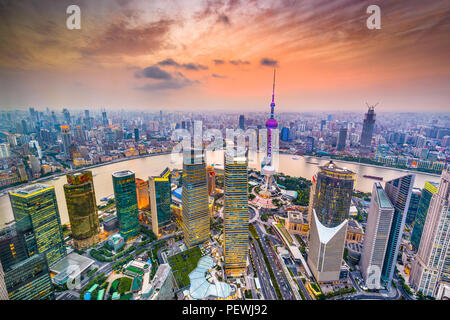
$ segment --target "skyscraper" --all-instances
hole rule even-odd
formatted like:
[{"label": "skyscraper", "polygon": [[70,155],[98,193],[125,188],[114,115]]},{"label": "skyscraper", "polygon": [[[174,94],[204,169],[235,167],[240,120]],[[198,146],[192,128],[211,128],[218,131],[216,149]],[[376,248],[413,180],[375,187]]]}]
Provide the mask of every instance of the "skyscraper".
[{"label": "skyscraper", "polygon": [[413,229],[411,235],[411,243],[416,251],[417,251],[419,247],[424,225],[426,220],[428,210],[432,196],[437,192],[439,184],[432,182],[427,181],[422,191],[422,196],[419,202],[417,212],[414,223]]},{"label": "skyscraper", "polygon": [[9,270],[5,272],[5,282],[9,297],[10,300],[54,300],[54,289],[51,280],[47,261],[44,254],[34,254],[34,255],[12,266]]},{"label": "skyscraper", "polygon": [[134,128],[134,138],[136,142],[139,141],[139,130],[136,126],[136,128]]},{"label": "skyscraper", "polygon": [[411,269],[410,280],[411,286],[418,291],[423,293],[423,295],[435,297],[440,285],[450,285],[450,251],[449,247],[450,243],[450,172],[446,170],[442,174],[441,179],[437,193],[433,194],[428,211],[418,252]]},{"label": "skyscraper", "polygon": [[[394,212],[394,208],[386,194],[380,183],[376,182],[373,186],[372,194],[365,234],[363,248],[361,256],[360,265],[361,273],[367,285],[374,285],[375,287],[379,287],[385,254],[393,216]],[[368,281],[369,275],[371,278],[371,283],[369,284]]]},{"label": "skyscraper", "polygon": [[116,205],[116,212],[119,223],[119,232],[125,240],[128,240],[138,236],[140,231],[139,218],[136,189],[135,176],[134,172],[127,170],[115,172],[112,175],[114,192]]},{"label": "skyscraper", "polygon": [[385,286],[389,287],[391,284],[397,260],[400,245],[405,224],[407,212],[414,183],[415,175],[411,174],[386,182],[385,185],[385,191],[394,208],[394,213],[390,230],[387,248],[383,264],[383,267],[381,277]]},{"label": "skyscraper", "polygon": [[5,276],[4,273],[1,262],[0,260],[0,300],[9,300],[4,277]]},{"label": "skyscraper", "polygon": [[16,225],[17,224],[13,223],[0,230],[0,261],[2,265],[5,272],[13,265],[22,261],[28,257],[27,249],[26,248],[24,238],[22,234],[17,232]]},{"label": "skyscraper", "polygon": [[223,244],[224,250],[224,263],[225,271],[228,275],[235,276],[239,276],[245,273],[247,260],[249,236],[248,233],[249,218],[248,205],[248,185],[247,162],[246,157],[229,157],[225,156],[224,189],[224,240]]},{"label": "skyscraper", "polygon": [[39,253],[45,255],[49,265],[53,264],[63,257],[66,253],[60,219],[54,187],[41,184],[35,184],[15,190],[9,193],[11,204],[16,222],[17,231],[24,235],[28,256]]},{"label": "skyscraper", "polygon": [[63,146],[64,156],[66,160],[72,159],[71,158],[70,148],[71,146],[71,135],[70,131],[69,126],[65,125],[60,127],[62,136]]},{"label": "skyscraper", "polygon": [[317,281],[322,282],[336,281],[339,280],[340,270],[343,254],[352,194],[355,178],[355,174],[351,171],[345,168],[340,168],[331,161],[324,166],[320,167],[320,171],[313,178],[313,184],[311,190],[309,214],[309,220],[311,224],[309,237],[310,241],[310,247],[308,257],[308,263]]},{"label": "skyscraper", "polygon": [[244,115],[240,115],[239,118],[239,128],[243,130],[245,130],[245,119]]},{"label": "skyscraper", "polygon": [[182,194],[182,220],[184,236],[184,240],[188,248],[198,245],[209,239],[210,233],[210,219],[208,197],[206,169],[203,151],[191,149],[190,151],[185,151],[183,155]]},{"label": "skyscraper", "polygon": [[102,111],[102,122],[103,126],[108,126],[109,123],[108,120],[107,116],[106,111]]},{"label": "skyscraper", "polygon": [[365,115],[361,137],[360,146],[360,152],[364,154],[366,154],[370,152],[373,132],[375,121],[375,117],[374,106],[369,106],[368,111]]},{"label": "skyscraper", "polygon": [[99,220],[94,188],[92,172],[90,171],[84,171],[65,175],[68,183],[64,185],[64,191],[70,223],[74,245],[77,248],[87,248],[97,242],[99,229]]},{"label": "skyscraper", "polygon": [[346,127],[342,127],[339,132],[338,142],[337,147],[337,151],[341,151],[345,150],[346,145],[347,133],[347,129]]},{"label": "skyscraper", "polygon": [[409,205],[407,213],[406,221],[406,225],[410,226],[415,220],[417,213],[419,205],[420,200],[422,196],[422,190],[419,188],[413,188]]},{"label": "skyscraper", "polygon": [[149,190],[149,186],[148,182],[138,178],[136,178],[136,190],[137,194],[138,208],[139,210],[143,210],[148,209],[150,205]]},{"label": "skyscraper", "polygon": [[159,176],[153,177],[149,177],[149,184],[150,204],[152,219],[152,229],[155,235],[160,236],[159,228],[166,225],[170,223],[171,215],[171,171],[167,167]]}]

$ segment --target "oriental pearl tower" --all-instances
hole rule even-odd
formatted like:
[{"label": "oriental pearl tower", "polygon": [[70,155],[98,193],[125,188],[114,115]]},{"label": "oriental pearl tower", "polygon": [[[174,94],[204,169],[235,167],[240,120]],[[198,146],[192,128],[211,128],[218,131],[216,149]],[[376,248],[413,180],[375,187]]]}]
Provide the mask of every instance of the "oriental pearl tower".
[{"label": "oriental pearl tower", "polygon": [[264,160],[264,165],[262,169],[262,173],[264,177],[261,187],[260,195],[265,198],[269,198],[276,193],[279,192],[279,188],[273,176],[275,172],[275,169],[273,165],[272,150],[272,137],[273,133],[272,131],[278,127],[278,123],[274,116],[274,112],[275,104],[274,99],[276,70],[274,68],[273,88],[270,118],[266,121],[267,135],[267,155]]}]

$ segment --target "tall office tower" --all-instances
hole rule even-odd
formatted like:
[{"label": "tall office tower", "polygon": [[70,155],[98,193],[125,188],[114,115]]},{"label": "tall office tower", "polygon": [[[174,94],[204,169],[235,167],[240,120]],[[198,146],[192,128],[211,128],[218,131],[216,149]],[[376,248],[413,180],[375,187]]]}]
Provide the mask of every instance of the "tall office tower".
[{"label": "tall office tower", "polygon": [[450,251],[449,247],[450,243],[450,171],[447,170],[442,173],[441,179],[437,193],[433,194],[428,211],[418,252],[411,269],[410,280],[412,287],[426,296],[436,297],[439,286],[450,285]]},{"label": "tall office tower", "polygon": [[106,111],[102,111],[102,122],[103,126],[108,126],[109,123],[108,120],[107,116]]},{"label": "tall office tower", "polygon": [[224,240],[223,244],[224,254],[224,265],[226,274],[233,276],[240,276],[244,274],[246,269],[248,249],[248,231],[249,223],[248,200],[248,184],[247,161],[246,157],[229,157],[225,156],[224,177]]},{"label": "tall office tower", "polygon": [[70,114],[68,110],[64,108],[63,111],[63,113],[64,119],[67,125],[70,125],[71,123],[71,118]]},{"label": "tall office tower", "polygon": [[158,176],[150,177],[148,182],[149,186],[150,202],[151,213],[152,219],[152,229],[155,235],[159,237],[160,235],[159,228],[164,226],[170,223],[171,217],[171,171],[167,168]]},{"label": "tall office tower", "polygon": [[317,281],[322,282],[327,282],[339,280],[340,271],[344,249],[347,228],[347,224],[355,179],[355,174],[351,171],[345,168],[340,168],[331,161],[324,166],[320,167],[320,171],[313,178],[313,182],[310,199],[309,220],[311,225],[309,237],[310,239],[310,247],[308,257],[308,263]]},{"label": "tall office tower", "polygon": [[10,147],[9,144],[5,143],[1,143],[0,146],[0,159],[4,159],[10,157],[11,155],[10,151]]},{"label": "tall office tower", "polygon": [[208,240],[210,236],[210,220],[206,170],[203,150],[199,150],[191,149],[190,152],[186,151],[183,155],[182,192],[182,221],[185,243],[189,249]]},{"label": "tall office tower", "polygon": [[69,127],[65,125],[60,127],[62,136],[63,146],[64,156],[66,160],[71,159],[70,147],[71,145],[71,135]]},{"label": "tall office tower", "polygon": [[15,223],[14,223],[0,230],[0,261],[2,265],[5,272],[13,265],[25,260],[28,256],[23,235],[17,232]]},{"label": "tall office tower", "polygon": [[419,188],[415,188],[413,187],[410,201],[407,213],[406,221],[406,225],[411,226],[414,221],[417,214],[417,212],[420,200],[422,196],[422,190]]},{"label": "tall office tower", "polygon": [[138,236],[140,231],[139,218],[136,189],[135,176],[134,172],[127,170],[115,172],[112,175],[114,192],[116,205],[116,212],[119,223],[119,232],[125,240],[128,240]]},{"label": "tall office tower", "polygon": [[17,231],[24,235],[28,256],[39,253],[45,255],[49,265],[52,265],[65,256],[66,252],[64,244],[64,240],[54,187],[41,184],[35,184],[15,190],[9,193],[10,200],[16,224]]},{"label": "tall office tower", "polygon": [[138,128],[134,128],[134,138],[136,142],[139,141],[139,130]]},{"label": "tall office tower", "polygon": [[390,231],[393,216],[394,212],[394,208],[386,194],[380,183],[376,182],[373,186],[372,194],[367,223],[360,263],[360,269],[367,286],[369,283],[368,279],[370,275],[370,284],[379,287],[381,276],[381,271],[383,267],[384,258],[386,251],[388,238]]},{"label": "tall office tower", "polygon": [[367,113],[365,114],[365,118],[363,123],[363,127],[361,136],[360,147],[360,151],[362,154],[366,154],[370,153],[371,149],[371,145],[373,132],[375,121],[375,116],[374,107],[370,106]]},{"label": "tall office tower", "polygon": [[276,74],[274,69],[273,87],[272,100],[270,107],[271,107],[270,118],[266,121],[267,135],[267,154],[263,162],[262,173],[264,177],[261,186],[261,190],[260,195],[266,198],[270,198],[272,196],[272,192],[276,192],[278,190],[278,186],[274,178],[275,170],[273,165],[272,148],[272,142],[273,132],[278,126],[278,122],[274,117],[275,101],[274,103],[275,81],[275,76]]},{"label": "tall office tower", "polygon": [[41,254],[34,254],[34,255],[12,266],[9,270],[5,272],[5,282],[9,297],[10,300],[54,300],[54,289],[51,281],[49,269],[45,255]]},{"label": "tall office tower", "polygon": [[63,186],[71,228],[73,241],[75,247],[81,249],[90,247],[97,242],[99,229],[99,220],[94,188],[92,172],[90,171],[84,171],[65,175],[68,183]]},{"label": "tall office tower", "polygon": [[347,133],[347,128],[341,128],[339,132],[338,142],[337,147],[337,151],[341,151],[345,150],[346,145]]},{"label": "tall office tower", "polygon": [[415,177],[414,173],[386,182],[385,185],[385,191],[394,208],[394,213],[391,226],[386,253],[385,255],[381,277],[386,287],[390,287],[392,280],[395,268],[397,262],[397,258],[404,228],[411,195]]},{"label": "tall office tower", "polygon": [[416,251],[418,250],[420,243],[423,230],[427,215],[428,210],[432,196],[437,192],[439,184],[432,182],[427,181],[422,191],[422,196],[419,202],[416,217],[414,223],[413,229],[411,235],[411,243]]},{"label": "tall office tower", "polygon": [[8,293],[6,287],[4,276],[5,276],[4,273],[1,262],[0,260],[0,300],[9,300]]},{"label": "tall office tower", "polygon": [[245,119],[244,115],[240,115],[239,118],[239,128],[243,130],[245,130]]},{"label": "tall office tower", "polygon": [[323,131],[323,129],[326,125],[326,120],[321,120],[320,129],[320,131]]},{"label": "tall office tower", "polygon": [[208,193],[210,197],[211,196],[215,194],[215,176],[214,167],[212,166],[208,166],[206,167],[207,173]]},{"label": "tall office tower", "polygon": [[148,182],[138,178],[136,178],[136,191],[137,195],[138,209],[140,210],[144,210],[148,209],[150,205],[149,190],[149,186]]}]

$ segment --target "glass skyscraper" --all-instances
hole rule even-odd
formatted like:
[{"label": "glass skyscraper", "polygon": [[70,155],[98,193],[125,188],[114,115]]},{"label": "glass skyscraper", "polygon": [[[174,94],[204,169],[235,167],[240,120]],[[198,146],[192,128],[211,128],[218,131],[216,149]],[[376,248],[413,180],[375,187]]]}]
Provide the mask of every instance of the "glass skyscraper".
[{"label": "glass skyscraper", "polygon": [[155,235],[159,236],[159,228],[166,225],[170,223],[171,215],[171,172],[167,167],[159,176],[153,177],[149,177],[149,183],[150,203],[152,219],[152,229]]},{"label": "glass skyscraper", "polygon": [[50,276],[47,262],[45,256],[42,254],[34,254],[34,255],[12,266],[9,270],[5,272],[5,281],[10,300],[54,300],[54,291]]},{"label": "glass skyscraper", "polygon": [[85,248],[89,247],[96,242],[98,238],[99,226],[98,212],[97,207],[94,189],[92,171],[84,171],[71,174],[67,174],[67,184],[64,185],[64,190],[70,223],[74,245],[77,248]]},{"label": "glass skyscraper", "polygon": [[41,184],[34,184],[14,191],[9,193],[11,204],[16,222],[17,231],[24,236],[28,257],[38,253],[44,254],[50,266],[66,255],[66,252],[57,203],[54,187]]},{"label": "glass skyscraper", "polygon": [[422,192],[422,196],[419,202],[417,212],[414,223],[413,229],[411,235],[411,243],[416,251],[417,251],[419,247],[424,225],[427,215],[428,210],[432,196],[437,192],[438,184],[436,183],[426,181]]},{"label": "glass skyscraper", "polygon": [[1,262],[0,260],[0,300],[9,300],[4,277],[4,273]]},{"label": "glass skyscraper", "polygon": [[448,286],[450,283],[450,188],[450,171],[444,171],[442,175],[437,193],[433,194],[428,211],[418,252],[411,268],[410,281],[412,287],[426,296],[436,297],[439,286]]},{"label": "glass skyscraper", "polygon": [[391,284],[395,268],[397,262],[397,258],[402,237],[403,231],[405,225],[407,212],[414,183],[415,175],[411,174],[386,182],[385,187],[385,191],[394,208],[394,212],[385,256],[382,271],[381,278],[385,285],[389,287]]},{"label": "glass skyscraper", "polygon": [[248,251],[249,235],[248,189],[247,161],[246,157],[229,157],[225,156],[224,179],[224,240],[223,245],[224,253],[225,271],[228,275],[235,276],[239,276],[245,273],[247,260]]},{"label": "glass skyscraper", "polygon": [[369,107],[364,119],[360,143],[360,153],[362,154],[366,154],[370,153],[371,149],[371,144],[375,122],[375,113],[373,105],[372,107]]},{"label": "glass skyscraper", "polygon": [[138,236],[140,231],[139,218],[135,178],[135,173],[129,170],[122,171],[119,171],[112,174],[114,194],[115,195],[116,211],[119,223],[119,231],[123,238],[127,240]]},{"label": "glass skyscraper", "polygon": [[[361,256],[360,265],[361,273],[367,285],[368,285],[368,277],[371,276],[372,283],[370,284],[377,288],[379,287],[381,278],[381,272],[383,265],[385,255],[394,212],[394,208],[386,194],[380,183],[376,182],[373,186],[372,194],[365,234],[363,248]],[[378,276],[375,279],[372,275]]]},{"label": "glass skyscraper", "polygon": [[187,247],[190,248],[202,243],[210,238],[210,222],[209,205],[207,183],[206,167],[202,150],[192,150],[189,152],[185,151],[183,155],[182,194],[182,222],[185,242]]},{"label": "glass skyscraper", "polygon": [[28,257],[27,251],[24,240],[23,235],[17,232],[16,228],[15,223],[7,226],[0,230],[0,261],[3,266],[4,271],[8,270],[11,266],[22,261]]},{"label": "glass skyscraper", "polygon": [[346,235],[347,229],[347,224],[353,191],[355,175],[352,171],[339,167],[331,161],[327,164],[320,167],[320,171],[313,177],[313,184],[311,190],[309,219],[311,226],[309,237],[309,243],[310,247],[308,257],[308,263],[315,277],[318,282],[330,282],[339,280]]}]

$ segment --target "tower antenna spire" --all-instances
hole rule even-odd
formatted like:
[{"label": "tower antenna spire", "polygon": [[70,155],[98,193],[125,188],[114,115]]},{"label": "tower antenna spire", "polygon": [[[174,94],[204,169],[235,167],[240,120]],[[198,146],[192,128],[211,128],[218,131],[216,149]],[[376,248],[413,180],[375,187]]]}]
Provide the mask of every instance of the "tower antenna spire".
[{"label": "tower antenna spire", "polygon": [[274,98],[275,86],[276,74],[276,70],[274,67],[274,71],[273,84],[273,90],[272,99],[272,103],[274,103]]}]

